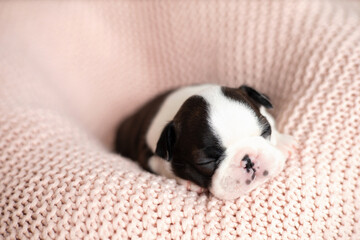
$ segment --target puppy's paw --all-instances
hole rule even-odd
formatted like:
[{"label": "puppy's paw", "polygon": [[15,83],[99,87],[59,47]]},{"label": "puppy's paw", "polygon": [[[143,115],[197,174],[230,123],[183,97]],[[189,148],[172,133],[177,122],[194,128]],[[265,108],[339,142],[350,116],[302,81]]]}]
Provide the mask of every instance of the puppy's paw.
[{"label": "puppy's paw", "polygon": [[297,148],[297,142],[295,138],[293,136],[285,134],[278,134],[277,139],[277,148],[285,155],[287,159],[291,157],[296,150]]},{"label": "puppy's paw", "polygon": [[199,194],[200,194],[206,191],[205,189],[195,184],[190,181],[179,178],[176,178],[177,182],[182,185],[186,186],[186,189],[189,191],[193,191]]}]

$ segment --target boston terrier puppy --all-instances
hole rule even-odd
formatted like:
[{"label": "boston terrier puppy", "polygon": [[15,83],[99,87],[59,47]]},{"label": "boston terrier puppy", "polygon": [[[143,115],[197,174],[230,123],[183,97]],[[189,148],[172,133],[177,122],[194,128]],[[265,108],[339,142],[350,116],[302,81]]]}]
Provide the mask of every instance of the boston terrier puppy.
[{"label": "boston terrier puppy", "polygon": [[171,178],[175,178],[178,182],[186,184],[195,190],[208,189],[212,194],[221,199],[235,199],[257,187],[278,174],[282,171],[286,159],[291,153],[294,148],[294,141],[291,136],[279,133],[276,129],[274,120],[266,109],[272,108],[269,98],[250,87],[243,85],[238,88],[233,88],[210,84],[188,86],[166,92],[156,97],[122,122],[118,128],[115,146],[117,152],[124,156],[137,161],[145,169],[151,172]]}]

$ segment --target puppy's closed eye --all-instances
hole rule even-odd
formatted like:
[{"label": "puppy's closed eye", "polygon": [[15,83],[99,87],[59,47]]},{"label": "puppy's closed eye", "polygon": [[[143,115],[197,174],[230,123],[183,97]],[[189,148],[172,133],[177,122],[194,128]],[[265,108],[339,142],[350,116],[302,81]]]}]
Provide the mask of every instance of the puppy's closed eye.
[{"label": "puppy's closed eye", "polygon": [[267,138],[271,135],[272,131],[270,124],[266,124],[266,125],[263,130],[261,134],[261,135],[263,138]]},{"label": "puppy's closed eye", "polygon": [[212,158],[217,160],[217,159],[221,157],[224,151],[223,148],[218,145],[219,146],[214,145],[216,146],[210,146],[203,149],[202,150],[205,155],[209,158]]},{"label": "puppy's closed eye", "polygon": [[218,163],[217,159],[212,158],[208,158],[204,157],[206,158],[200,158],[195,162],[196,166],[194,166],[196,169],[204,175],[207,176],[211,176],[214,172],[216,168]]},{"label": "puppy's closed eye", "polygon": [[195,168],[203,174],[207,176],[211,176],[217,168],[224,150],[219,146],[209,146],[211,147],[207,147],[200,150],[195,162]]},{"label": "puppy's closed eye", "polygon": [[208,165],[216,162],[217,160],[218,159],[210,158],[199,158],[197,162],[196,160],[196,165]]}]

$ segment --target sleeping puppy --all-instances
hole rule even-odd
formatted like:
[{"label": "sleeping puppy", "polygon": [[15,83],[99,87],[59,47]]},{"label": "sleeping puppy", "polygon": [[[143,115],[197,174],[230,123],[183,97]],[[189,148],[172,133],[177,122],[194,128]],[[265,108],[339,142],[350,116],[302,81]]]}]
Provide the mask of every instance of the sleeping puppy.
[{"label": "sleeping puppy", "polygon": [[208,189],[212,194],[221,199],[234,199],[250,191],[280,173],[283,169],[286,158],[290,155],[294,145],[293,137],[279,133],[276,129],[274,120],[267,111],[272,105],[267,97],[250,87],[244,85],[238,88],[232,88],[209,84],[184,87],[163,93],[149,102],[136,112],[123,121],[118,129],[115,147],[117,152],[124,156],[137,161],[145,169],[151,172],[171,178],[175,178],[179,182],[187,184],[191,183],[192,189]]}]

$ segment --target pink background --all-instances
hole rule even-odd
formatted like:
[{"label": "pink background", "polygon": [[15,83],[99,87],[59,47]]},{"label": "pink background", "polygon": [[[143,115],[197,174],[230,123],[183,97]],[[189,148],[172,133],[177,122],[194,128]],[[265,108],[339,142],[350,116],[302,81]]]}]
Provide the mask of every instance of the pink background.
[{"label": "pink background", "polygon": [[[48,1],[2,1],[0,5],[0,237],[69,238],[107,238],[124,239],[128,237],[148,239],[190,239],[281,238],[360,239],[360,7],[355,1],[126,1]],[[300,149],[287,161],[285,169],[277,178],[235,201],[221,201],[213,197],[188,191],[171,180],[144,172],[132,162],[109,152],[115,128],[121,119],[159,92],[172,87],[210,81],[233,87],[246,83],[269,95],[275,107],[274,113],[281,130],[294,136],[299,142]]]}]

